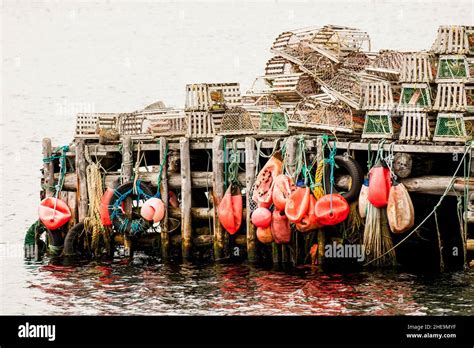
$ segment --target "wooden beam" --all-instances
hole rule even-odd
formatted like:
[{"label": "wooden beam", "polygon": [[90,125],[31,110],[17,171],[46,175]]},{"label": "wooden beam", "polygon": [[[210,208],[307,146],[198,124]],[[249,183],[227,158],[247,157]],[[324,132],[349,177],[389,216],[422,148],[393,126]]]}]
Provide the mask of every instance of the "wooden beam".
[{"label": "wooden beam", "polygon": [[246,226],[247,234],[246,232],[247,253],[248,261],[252,263],[257,262],[257,245],[256,228],[251,222],[251,212],[249,208],[251,204],[252,197],[250,195],[251,189],[254,184],[255,179],[256,161],[256,152],[254,140],[252,138],[246,137],[245,140],[245,160],[246,180],[245,184],[246,188]]},{"label": "wooden beam", "polygon": [[43,166],[43,174],[45,189],[46,197],[50,197],[54,195],[55,191],[54,186],[54,163],[50,158],[52,155],[52,147],[50,138],[43,138],[42,142]]},{"label": "wooden beam", "polygon": [[218,207],[224,195],[224,161],[226,160],[224,157],[223,144],[224,140],[222,136],[215,136],[213,143],[212,157],[213,177],[213,186],[214,220],[214,256],[216,260],[224,259],[227,255],[228,241],[228,235],[221,225],[217,216],[218,211]]},{"label": "wooden beam", "polygon": [[76,145],[76,159],[75,163],[76,167],[76,187],[78,187],[77,195],[78,203],[78,222],[82,222],[87,215],[88,209],[88,195],[86,175],[86,161],[84,152],[85,148],[84,141],[80,140]]},{"label": "wooden beam", "polygon": [[[450,145],[452,146],[434,145],[419,145],[401,144],[397,144],[393,147],[394,152],[422,153],[464,153],[466,147],[462,146],[458,146]],[[336,147],[339,149],[346,149],[350,146],[351,150],[368,150],[368,143],[356,142],[336,142]],[[374,151],[378,150],[378,144],[371,143],[371,150]],[[387,152],[390,148],[390,143],[385,143],[383,147]]]},{"label": "wooden beam", "polygon": [[165,160],[165,155],[167,159],[167,141],[165,137],[161,137],[159,145],[160,145],[160,165],[163,165],[162,171],[160,187],[160,192],[161,198],[166,208],[164,217],[161,224],[161,255],[163,260],[169,259],[169,222],[168,218],[169,212],[168,180],[167,171],[167,160]]},{"label": "wooden beam", "polygon": [[191,258],[192,238],[192,220],[191,213],[192,195],[191,176],[190,157],[189,138],[184,137],[180,139],[180,152],[181,174],[182,178],[181,183],[182,209],[181,225],[182,247],[182,256],[183,260],[187,260]]}]

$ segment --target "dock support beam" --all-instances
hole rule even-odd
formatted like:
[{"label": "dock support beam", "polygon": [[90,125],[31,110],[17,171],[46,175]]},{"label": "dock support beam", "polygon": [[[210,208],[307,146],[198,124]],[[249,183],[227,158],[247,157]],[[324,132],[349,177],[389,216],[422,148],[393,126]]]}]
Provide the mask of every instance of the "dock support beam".
[{"label": "dock support beam", "polygon": [[[318,251],[317,249],[318,256],[317,254],[318,265],[322,265],[324,263],[324,259],[325,245],[326,241],[325,240],[325,233],[322,227],[317,232],[317,237]],[[319,163],[324,158],[323,147],[323,141],[322,136],[318,136],[316,140],[316,163]]]},{"label": "dock support beam", "polygon": [[254,140],[252,138],[246,137],[245,140],[245,158],[246,180],[246,215],[247,247],[247,251],[248,261],[252,263],[257,261],[257,245],[256,228],[251,222],[251,213],[250,208],[252,197],[250,197],[250,193],[255,180],[256,158],[256,152]]},{"label": "dock support beam", "polygon": [[50,197],[54,195],[54,163],[50,159],[52,155],[52,147],[50,138],[44,138],[42,141],[42,151],[43,157],[46,161],[43,162],[43,173],[46,197]]},{"label": "dock support beam", "polygon": [[75,160],[77,177],[78,196],[77,198],[79,203],[78,206],[78,221],[81,222],[84,220],[87,215],[88,209],[88,194],[87,185],[86,168],[85,149],[85,145],[83,140],[79,140],[76,146],[76,156]]},{"label": "dock support beam", "polygon": [[[124,135],[122,141],[122,180],[122,184],[132,181],[133,177],[133,144],[132,139],[130,135]],[[132,219],[132,199],[129,197],[124,200],[124,210],[126,215],[128,219]],[[132,258],[134,253],[134,248],[133,243],[129,236],[125,236],[125,240],[124,245],[130,257]]]},{"label": "dock support beam", "polygon": [[224,258],[227,256],[228,240],[228,235],[221,225],[218,218],[218,207],[224,195],[224,160],[225,162],[223,147],[224,140],[222,136],[216,136],[213,141],[212,154],[213,182],[213,192],[214,214],[214,257],[216,261]]},{"label": "dock support beam", "polygon": [[192,238],[192,219],[191,214],[192,194],[191,179],[190,156],[189,138],[180,138],[180,151],[181,173],[182,180],[181,181],[182,210],[181,225],[182,247],[182,256],[183,260],[187,260],[191,258]]},{"label": "dock support beam", "polygon": [[[298,142],[295,136],[290,136],[292,137],[287,138],[287,146],[286,150],[287,154],[287,158],[291,172],[295,176],[295,180],[297,180],[297,175],[300,173],[295,173],[296,169],[296,162]],[[282,245],[282,262],[285,263],[292,262],[289,247],[288,245]],[[294,260],[296,264],[297,258],[297,251],[295,248],[295,258]],[[294,232],[292,237],[298,237]]]},{"label": "dock support beam", "polygon": [[169,259],[169,222],[168,218],[169,214],[169,199],[168,190],[167,167],[167,159],[165,162],[165,155],[167,151],[167,141],[165,137],[160,137],[160,164],[163,165],[161,177],[161,187],[159,188],[161,197],[165,207],[165,214],[161,224],[161,255],[163,260]]}]

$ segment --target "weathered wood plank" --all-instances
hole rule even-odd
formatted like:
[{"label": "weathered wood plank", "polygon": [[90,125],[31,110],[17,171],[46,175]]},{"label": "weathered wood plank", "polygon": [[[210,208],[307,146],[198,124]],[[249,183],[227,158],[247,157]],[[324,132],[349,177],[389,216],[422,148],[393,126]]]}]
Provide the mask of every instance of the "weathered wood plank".
[{"label": "weathered wood plank", "polygon": [[214,256],[217,261],[228,256],[227,248],[228,250],[228,235],[221,225],[217,216],[218,211],[218,207],[224,195],[224,161],[226,160],[224,157],[223,144],[224,140],[222,136],[215,136],[213,143],[212,158],[213,176],[213,180],[212,184],[213,190],[214,216]]},{"label": "weathered wood plank", "polygon": [[165,155],[167,157],[167,141],[165,137],[160,137],[160,163],[163,167],[162,172],[160,185],[160,189],[159,187],[161,198],[166,208],[164,217],[161,223],[161,255],[164,260],[169,259],[169,233],[168,235],[169,227],[169,222],[168,218],[169,212],[168,180],[167,169],[167,160],[165,160]]},{"label": "weathered wood plank", "polygon": [[44,138],[42,141],[42,152],[44,161],[43,162],[43,174],[45,189],[46,197],[50,197],[54,195],[55,192],[54,187],[54,163],[48,159],[52,156],[52,147],[50,138]]},{"label": "weathered wood plank", "polygon": [[246,187],[246,214],[247,240],[247,254],[249,262],[257,262],[257,245],[256,228],[251,222],[251,212],[249,208],[251,203],[252,198],[250,195],[251,189],[254,184],[255,179],[256,159],[256,154],[255,143],[252,138],[247,137],[245,140],[245,153]]},{"label": "weathered wood plank", "polygon": [[86,173],[86,161],[84,152],[85,148],[84,140],[81,140],[76,143],[76,181],[76,188],[79,188],[77,192],[78,206],[78,222],[82,222],[87,215],[88,207],[88,195]]},{"label": "weathered wood plank", "polygon": [[181,184],[182,206],[181,231],[182,241],[182,256],[183,260],[187,260],[191,258],[192,238],[192,220],[191,211],[192,197],[191,174],[190,159],[189,138],[180,138],[180,151],[181,173],[182,179]]}]

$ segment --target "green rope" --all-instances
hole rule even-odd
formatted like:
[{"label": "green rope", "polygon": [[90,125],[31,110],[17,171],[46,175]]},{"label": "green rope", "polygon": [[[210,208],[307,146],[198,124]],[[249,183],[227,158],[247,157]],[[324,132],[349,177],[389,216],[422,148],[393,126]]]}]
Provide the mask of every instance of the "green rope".
[{"label": "green rope", "polygon": [[228,169],[227,168],[227,139],[224,135],[223,142],[224,161],[224,193],[227,189],[228,176],[227,173]]},{"label": "green rope", "polygon": [[239,161],[239,155],[237,147],[237,139],[234,139],[232,145],[232,150],[230,154],[230,158],[229,161],[230,163],[228,167],[228,179],[230,184],[240,186],[240,183],[238,179]]},{"label": "green rope", "polygon": [[[160,168],[157,180],[157,192],[155,196],[155,197],[160,198],[161,198],[161,194],[160,189],[162,177],[163,169],[167,162],[168,148],[168,144],[166,144],[166,146],[162,163],[160,163]],[[158,142],[159,144],[159,139]]]}]

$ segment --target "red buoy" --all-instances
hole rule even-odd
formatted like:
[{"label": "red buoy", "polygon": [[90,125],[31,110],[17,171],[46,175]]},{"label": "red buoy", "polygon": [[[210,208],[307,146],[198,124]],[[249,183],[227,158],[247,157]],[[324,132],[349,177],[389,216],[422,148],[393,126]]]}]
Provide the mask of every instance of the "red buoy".
[{"label": "red buoy", "polygon": [[371,204],[377,208],[382,208],[387,206],[391,185],[391,177],[390,170],[379,162],[369,171],[369,190],[367,199]]},{"label": "red buoy", "polygon": [[69,208],[67,204],[63,201],[59,199],[53,197],[49,197],[42,200],[38,209],[40,221],[50,230],[55,230],[63,226],[69,221],[71,217],[71,213]]},{"label": "red buoy", "polygon": [[274,241],[278,244],[289,243],[291,240],[291,232],[290,223],[287,217],[283,211],[274,210],[272,215],[271,230]]},{"label": "red buoy", "polygon": [[313,194],[310,193],[309,204],[308,208],[307,213],[300,222],[296,223],[295,225],[297,230],[301,232],[306,232],[320,228],[322,226],[318,221],[317,217],[315,213],[315,208],[317,200],[316,199]]},{"label": "red buoy", "polygon": [[148,221],[152,221],[152,219],[155,224],[156,223],[162,220],[164,216],[165,212],[165,208],[164,204],[162,200],[156,197],[152,197],[145,202],[141,208],[141,212],[140,210],[141,215],[144,219]]},{"label": "red buoy", "polygon": [[289,221],[295,223],[300,222],[306,214],[308,210],[310,197],[310,187],[298,187],[289,197],[286,202],[285,209],[285,213]]},{"label": "red buoy", "polygon": [[343,221],[348,217],[350,209],[348,204],[346,200],[339,194],[328,194],[320,198],[316,203],[315,208],[315,212],[317,219],[318,223],[322,225],[334,225],[338,224]]},{"label": "red buoy", "polygon": [[293,181],[288,175],[281,174],[276,177],[273,189],[272,196],[274,206],[278,210],[285,210],[285,207],[287,200],[291,194],[293,192],[297,189]]},{"label": "red buoy", "polygon": [[218,217],[220,222],[227,232],[232,235],[236,233],[239,229],[241,224],[242,219],[243,203],[242,196],[239,188],[230,185],[225,194],[218,207]]},{"label": "red buoy", "polygon": [[264,228],[269,227],[272,219],[272,216],[271,211],[266,208],[260,207],[259,206],[252,214],[251,220],[252,224],[256,226],[257,227]]}]

